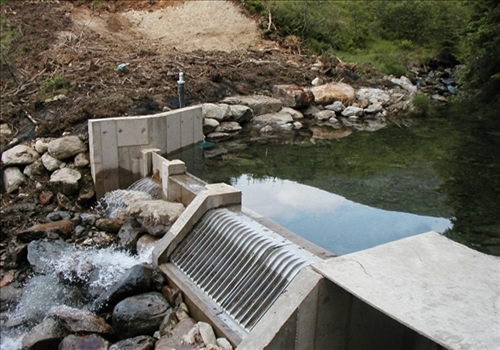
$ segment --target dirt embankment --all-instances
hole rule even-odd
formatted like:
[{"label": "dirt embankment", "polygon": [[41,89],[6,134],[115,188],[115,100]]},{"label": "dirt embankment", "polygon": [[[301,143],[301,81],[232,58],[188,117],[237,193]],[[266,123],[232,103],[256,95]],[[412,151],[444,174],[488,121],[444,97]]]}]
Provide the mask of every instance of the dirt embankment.
[{"label": "dirt embankment", "polygon": [[[235,2],[223,1],[101,1],[92,7],[92,1],[8,1],[2,4],[1,11],[15,37],[10,46],[8,57],[2,57],[1,86],[2,113],[0,122],[9,124],[15,133],[6,142],[15,137],[23,140],[35,136],[34,129],[36,123],[36,136],[58,136],[63,132],[85,132],[87,119],[144,114],[177,107],[177,83],[179,70],[185,71],[188,104],[217,101],[228,95],[262,93],[269,93],[272,85],[289,83],[307,85],[318,75],[326,81],[343,79],[348,82],[355,75],[338,62],[327,63],[315,70],[310,70],[318,58],[300,55],[296,42],[284,47],[275,42],[263,39],[257,22],[245,16]],[[117,65],[128,62],[128,69],[122,72],[117,69]],[[63,94],[64,98],[50,101],[53,97]]]}]

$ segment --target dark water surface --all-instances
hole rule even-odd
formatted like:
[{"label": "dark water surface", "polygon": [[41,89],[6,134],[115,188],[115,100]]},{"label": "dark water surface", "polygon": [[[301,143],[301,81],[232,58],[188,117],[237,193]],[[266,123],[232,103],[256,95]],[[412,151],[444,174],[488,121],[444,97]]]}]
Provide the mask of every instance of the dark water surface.
[{"label": "dark water surface", "polygon": [[311,241],[336,254],[346,254],[434,229],[485,253],[500,255],[499,175],[500,161],[497,153],[500,136],[484,125],[461,124],[449,117],[414,120],[410,127],[389,126],[375,132],[353,130],[349,136],[331,140],[311,140],[311,133],[306,130],[285,132],[273,136],[241,135],[235,140],[217,143],[214,148],[204,150],[196,146],[168,155],[169,159],[182,159],[186,164],[189,172],[210,183],[226,182],[242,190],[244,205]]}]

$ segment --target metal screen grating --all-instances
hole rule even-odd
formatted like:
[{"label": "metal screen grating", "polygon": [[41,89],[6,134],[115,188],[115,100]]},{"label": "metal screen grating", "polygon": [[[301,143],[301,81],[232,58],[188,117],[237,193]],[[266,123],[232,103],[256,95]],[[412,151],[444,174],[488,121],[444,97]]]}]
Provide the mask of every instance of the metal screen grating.
[{"label": "metal screen grating", "polygon": [[171,255],[170,260],[205,293],[209,296],[232,318],[248,331],[253,327],[283,291],[300,269],[319,259],[276,233],[239,212],[223,209],[216,209],[206,213],[200,221],[180,244]]}]

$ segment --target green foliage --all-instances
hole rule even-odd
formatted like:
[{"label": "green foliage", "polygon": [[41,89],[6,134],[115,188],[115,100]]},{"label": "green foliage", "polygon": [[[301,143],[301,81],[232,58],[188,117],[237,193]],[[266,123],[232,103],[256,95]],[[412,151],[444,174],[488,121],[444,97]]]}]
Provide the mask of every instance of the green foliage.
[{"label": "green foliage", "polygon": [[465,40],[466,53],[465,58],[467,65],[462,81],[469,90],[478,92],[477,96],[481,101],[499,103],[500,101],[500,5],[498,1],[494,0],[481,0],[467,3],[471,10],[472,14],[467,30],[467,34]]},{"label": "green foliage", "polygon": [[413,101],[413,114],[417,116],[422,116],[420,117],[426,116],[429,110],[430,104],[429,98],[426,94],[419,93],[414,96]]},{"label": "green foliage", "polygon": [[1,47],[0,64],[2,65],[7,64],[10,58],[11,43],[18,35],[18,30],[14,27],[10,25],[4,14],[0,14],[0,49]]},{"label": "green foliage", "polygon": [[46,97],[51,96],[58,92],[61,93],[66,93],[70,85],[70,81],[67,79],[65,79],[57,73],[50,78],[47,78],[41,85],[40,89],[40,93]]},{"label": "green foliage", "polygon": [[[269,11],[279,34],[283,36],[296,35],[304,42],[311,53],[322,54],[329,52],[340,52],[351,57],[356,62],[367,59],[374,65],[382,69],[385,73],[400,74],[411,64],[419,64],[433,56],[453,61],[459,53],[460,34],[466,19],[466,9],[460,2],[450,1],[401,0],[387,1],[354,0],[332,1],[302,0],[239,0],[250,12],[261,14],[264,24],[268,21]],[[390,43],[391,51],[378,50],[381,43]]]}]

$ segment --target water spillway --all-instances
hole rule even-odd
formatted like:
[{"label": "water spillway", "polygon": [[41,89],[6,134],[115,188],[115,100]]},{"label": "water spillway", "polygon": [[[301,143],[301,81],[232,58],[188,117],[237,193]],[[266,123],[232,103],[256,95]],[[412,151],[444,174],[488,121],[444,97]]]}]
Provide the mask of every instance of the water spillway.
[{"label": "water spillway", "polygon": [[222,208],[209,211],[171,255],[170,261],[197,285],[199,289],[207,294],[232,318],[247,331],[251,329],[283,291],[290,282],[302,268],[321,259],[302,249],[293,243],[239,212]]}]

